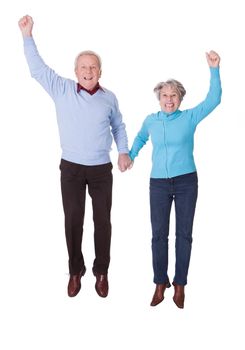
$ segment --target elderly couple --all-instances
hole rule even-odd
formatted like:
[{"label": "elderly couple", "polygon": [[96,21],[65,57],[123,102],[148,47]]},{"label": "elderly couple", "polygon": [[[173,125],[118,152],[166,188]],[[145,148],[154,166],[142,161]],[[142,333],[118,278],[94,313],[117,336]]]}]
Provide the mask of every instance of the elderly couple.
[{"label": "elderly couple", "polygon": [[109,154],[113,138],[118,148],[118,167],[122,172],[132,167],[134,159],[150,137],[153,146],[152,167],[150,178],[150,203],[152,234],[152,255],[155,289],[150,306],[155,306],[163,301],[165,289],[171,286],[168,274],[168,246],[169,222],[172,202],[174,201],[176,217],[176,253],[175,274],[173,280],[174,291],[173,302],[180,308],[184,308],[185,290],[192,246],[192,229],[198,190],[198,179],[193,155],[194,135],[197,124],[215,109],[221,100],[221,85],[219,71],[220,56],[212,50],[205,55],[210,69],[210,86],[206,98],[195,107],[187,110],[178,109],[186,92],[181,83],[173,79],[157,84],[154,90],[160,103],[161,110],[146,117],[129,152],[125,127],[115,94],[98,84],[101,74],[101,59],[94,51],[86,51],[80,52],[75,61],[75,74],[78,82],[60,77],[47,66],[40,56],[32,36],[33,20],[28,14],[19,20],[19,27],[23,35],[25,56],[32,76],[38,81],[51,97],[55,103],[62,153],[60,166],[61,174],[61,187],[65,221],[65,230],[69,261],[69,269],[68,296],[73,297],[79,293],[81,286],[81,278],[87,272],[81,248],[82,243],[86,188],[92,200],[94,227],[94,237],[95,257],[92,270],[96,279],[95,288],[100,297],[107,297],[109,288],[107,275],[110,261],[111,223],[110,216],[112,201],[112,166]]}]

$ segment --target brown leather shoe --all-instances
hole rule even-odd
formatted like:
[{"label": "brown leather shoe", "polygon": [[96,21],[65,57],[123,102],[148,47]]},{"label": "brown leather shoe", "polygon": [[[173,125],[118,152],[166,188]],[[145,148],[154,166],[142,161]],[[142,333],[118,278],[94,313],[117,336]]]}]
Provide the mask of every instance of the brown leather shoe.
[{"label": "brown leather shoe", "polygon": [[182,285],[178,285],[174,283],[173,283],[175,291],[173,298],[174,303],[178,306],[176,307],[183,309],[184,307],[184,301],[185,297],[184,290],[184,286]]},{"label": "brown leather shoe", "polygon": [[81,288],[81,277],[85,274],[86,270],[86,269],[84,266],[83,268],[78,275],[71,275],[69,280],[68,287],[68,296],[71,297],[75,297],[79,292]]},{"label": "brown leather shoe", "polygon": [[164,295],[165,289],[171,287],[171,285],[168,281],[167,283],[161,284],[157,284],[156,287],[152,300],[150,305],[153,306],[155,306],[162,302],[164,299]]},{"label": "brown leather shoe", "polygon": [[107,297],[109,288],[108,282],[107,275],[106,275],[95,273],[96,280],[95,287],[96,291],[99,296],[104,298]]}]

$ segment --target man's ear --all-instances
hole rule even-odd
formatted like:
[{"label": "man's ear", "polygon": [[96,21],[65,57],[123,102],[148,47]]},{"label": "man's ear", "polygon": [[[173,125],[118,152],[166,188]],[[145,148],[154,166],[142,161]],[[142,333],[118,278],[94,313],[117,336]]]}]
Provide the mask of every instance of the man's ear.
[{"label": "man's ear", "polygon": [[74,68],[74,71],[77,78],[77,68],[78,67]]}]

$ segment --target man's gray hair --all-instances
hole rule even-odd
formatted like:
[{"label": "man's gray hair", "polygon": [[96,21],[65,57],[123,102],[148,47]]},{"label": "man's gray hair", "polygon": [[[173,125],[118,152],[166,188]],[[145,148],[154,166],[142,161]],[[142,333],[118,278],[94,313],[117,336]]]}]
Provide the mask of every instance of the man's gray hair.
[{"label": "man's gray hair", "polygon": [[90,50],[84,50],[86,51],[82,51],[76,56],[74,64],[75,66],[75,70],[77,67],[78,59],[82,56],[87,55],[91,55],[96,57],[99,65],[99,69],[101,69],[102,65],[102,61],[100,56],[95,52]]},{"label": "man's gray hair", "polygon": [[159,101],[160,99],[160,92],[163,87],[165,87],[169,86],[173,89],[175,89],[178,94],[181,101],[182,101],[184,96],[185,96],[186,92],[186,91],[182,84],[178,81],[174,79],[170,79],[165,82],[161,82],[157,84],[153,91],[156,95]]}]

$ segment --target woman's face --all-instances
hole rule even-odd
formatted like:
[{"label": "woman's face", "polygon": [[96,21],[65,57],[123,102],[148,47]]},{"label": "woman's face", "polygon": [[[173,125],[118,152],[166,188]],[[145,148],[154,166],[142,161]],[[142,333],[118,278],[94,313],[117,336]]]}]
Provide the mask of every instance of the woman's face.
[{"label": "woman's face", "polygon": [[175,89],[169,85],[162,87],[162,89],[160,91],[160,104],[162,111],[166,112],[167,113],[172,113],[176,111],[179,107],[181,103],[181,100],[179,95],[176,89]]}]

